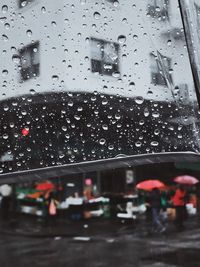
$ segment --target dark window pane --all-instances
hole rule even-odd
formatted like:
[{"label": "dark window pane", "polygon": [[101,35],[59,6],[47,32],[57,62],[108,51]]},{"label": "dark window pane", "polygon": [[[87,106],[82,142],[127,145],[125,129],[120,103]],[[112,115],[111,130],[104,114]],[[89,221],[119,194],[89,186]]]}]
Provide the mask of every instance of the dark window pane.
[{"label": "dark window pane", "polygon": [[119,65],[118,61],[119,53],[119,45],[116,43],[98,39],[92,38],[91,39],[91,71],[94,72],[98,72],[99,74],[106,75],[111,75],[115,72],[119,72]]},{"label": "dark window pane", "polygon": [[21,77],[22,81],[24,81],[36,76],[39,76],[40,71],[39,54],[39,42],[36,42],[36,43],[29,45],[20,50],[19,52],[21,60]]}]

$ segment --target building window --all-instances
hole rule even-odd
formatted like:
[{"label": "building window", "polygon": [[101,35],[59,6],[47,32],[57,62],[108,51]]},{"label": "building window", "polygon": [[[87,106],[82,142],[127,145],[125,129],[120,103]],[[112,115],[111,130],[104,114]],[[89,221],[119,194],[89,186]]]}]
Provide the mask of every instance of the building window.
[{"label": "building window", "polygon": [[118,61],[119,53],[119,44],[112,42],[107,41],[93,38],[91,38],[91,71],[94,72],[98,72],[99,74],[106,75],[111,75],[116,72],[119,73],[119,65]]},{"label": "building window", "polygon": [[153,18],[158,18],[163,21],[168,20],[169,20],[169,1],[171,0],[150,0],[150,4],[148,4],[148,6],[147,11],[149,15]]},{"label": "building window", "polygon": [[36,0],[19,0],[19,8],[22,8],[35,1]]},{"label": "building window", "polygon": [[169,82],[170,83],[173,83],[171,73],[170,75],[171,63],[171,59],[163,55],[157,51],[157,55],[156,55],[152,53],[150,54],[151,64],[151,82],[156,85],[167,86]]},{"label": "building window", "polygon": [[21,76],[21,80],[24,81],[32,78],[33,77],[39,76],[40,72],[39,53],[39,42],[36,42],[23,48],[19,51],[20,56],[21,60],[21,71],[20,69]]}]

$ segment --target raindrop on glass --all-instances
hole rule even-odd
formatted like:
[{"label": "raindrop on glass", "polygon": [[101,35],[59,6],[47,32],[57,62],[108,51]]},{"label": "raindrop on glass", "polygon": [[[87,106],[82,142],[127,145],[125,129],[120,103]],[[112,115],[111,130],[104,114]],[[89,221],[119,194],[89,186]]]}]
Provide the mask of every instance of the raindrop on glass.
[{"label": "raindrop on glass", "polygon": [[2,12],[5,13],[8,11],[8,6],[7,5],[3,5],[2,8]]},{"label": "raindrop on glass", "polygon": [[32,35],[32,31],[31,30],[27,30],[26,33],[28,37],[31,37]]},{"label": "raindrop on glass", "polygon": [[100,144],[103,145],[107,142],[106,141],[104,138],[101,138],[99,141]]},{"label": "raindrop on glass", "polygon": [[12,61],[17,64],[21,63],[20,62],[20,58],[19,55],[13,55],[12,57]]},{"label": "raindrop on glass", "polygon": [[126,36],[122,35],[118,36],[118,41],[121,45],[122,44],[126,42]]},{"label": "raindrop on glass", "polygon": [[135,102],[138,104],[142,104],[144,102],[144,98],[140,96],[138,96],[135,98]]},{"label": "raindrop on glass", "polygon": [[62,126],[62,130],[65,131],[67,131],[67,127],[66,126]]},{"label": "raindrop on glass", "polygon": [[2,72],[2,76],[4,77],[8,75],[8,70],[4,69]]},{"label": "raindrop on glass", "polygon": [[139,141],[138,140],[135,144],[136,147],[141,147],[142,145],[143,144]]},{"label": "raindrop on glass", "polygon": [[59,80],[59,76],[57,75],[53,75],[52,78],[53,81],[58,81]]},{"label": "raindrop on glass", "polygon": [[99,12],[95,12],[93,15],[95,19],[100,19],[101,15]]}]

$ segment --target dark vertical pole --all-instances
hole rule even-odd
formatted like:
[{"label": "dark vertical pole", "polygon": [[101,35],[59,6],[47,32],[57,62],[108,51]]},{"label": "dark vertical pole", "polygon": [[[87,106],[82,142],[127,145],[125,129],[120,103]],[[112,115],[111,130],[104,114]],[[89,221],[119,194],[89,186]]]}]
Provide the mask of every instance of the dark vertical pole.
[{"label": "dark vertical pole", "polygon": [[200,82],[197,67],[195,61],[195,57],[193,53],[194,52],[190,50],[193,49],[194,49],[191,33],[189,30],[188,26],[190,22],[189,23],[188,17],[186,11],[186,7],[184,1],[185,0],[178,0],[179,2],[181,16],[183,25],[184,33],[186,40],[187,49],[189,57],[192,73],[193,76],[196,93],[197,98],[199,106],[200,106]]}]

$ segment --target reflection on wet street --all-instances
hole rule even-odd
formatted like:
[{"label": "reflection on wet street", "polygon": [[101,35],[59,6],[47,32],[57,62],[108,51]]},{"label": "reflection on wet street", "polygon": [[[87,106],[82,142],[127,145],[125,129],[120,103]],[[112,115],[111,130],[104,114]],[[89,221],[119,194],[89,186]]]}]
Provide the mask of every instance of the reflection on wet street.
[{"label": "reflection on wet street", "polygon": [[163,253],[159,253],[152,255],[148,256],[150,257],[146,257],[143,259],[152,262],[156,262],[154,261],[166,263],[170,266],[177,266],[175,265],[182,266],[199,266],[200,254],[199,255],[200,249],[192,248],[178,248],[177,250],[169,251]]},{"label": "reflection on wet street", "polygon": [[44,266],[48,267],[63,266],[87,266],[91,267],[102,266],[121,266],[125,267],[134,266],[140,266],[144,267],[151,266],[159,266],[163,267],[176,266],[199,266],[200,254],[199,246],[200,244],[200,235],[199,222],[188,220],[185,231],[177,232],[173,225],[169,225],[167,233],[161,234],[150,234],[148,231],[148,225],[137,224],[131,223],[113,222],[106,220],[98,221],[90,221],[87,225],[84,221],[68,224],[61,224],[56,227],[46,228],[36,221],[24,221],[17,224],[13,222],[5,226],[1,225],[0,236],[0,258],[1,266],[7,267],[16,266],[23,267],[29,265],[37,267]]}]

